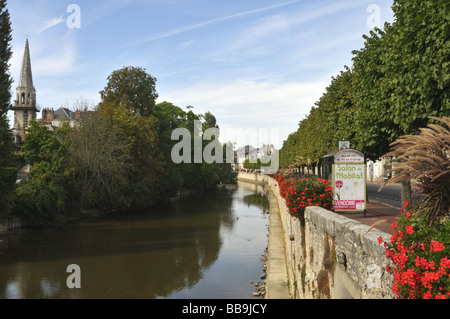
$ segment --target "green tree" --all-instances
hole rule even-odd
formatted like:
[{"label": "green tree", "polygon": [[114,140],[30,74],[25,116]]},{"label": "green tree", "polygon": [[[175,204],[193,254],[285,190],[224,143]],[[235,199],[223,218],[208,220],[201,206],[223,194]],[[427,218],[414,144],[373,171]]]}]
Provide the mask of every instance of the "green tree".
[{"label": "green tree", "polygon": [[129,163],[130,155],[127,151],[129,147],[125,139],[121,139],[117,134],[113,127],[109,126],[103,115],[99,112],[89,112],[84,115],[78,126],[70,136],[70,148],[69,148],[71,163],[74,169],[75,181],[78,190],[79,204],[80,209],[99,209],[117,210],[126,206],[127,200],[124,193],[128,181],[127,177],[130,167]]},{"label": "green tree", "polygon": [[315,166],[322,157],[328,153],[337,149],[339,140],[352,140],[356,134],[354,126],[354,121],[355,97],[353,83],[353,72],[347,67],[337,76],[332,78],[331,84],[326,89],[326,91],[311,109],[306,118],[300,121],[298,130],[290,135],[287,140],[283,143],[280,162],[282,167],[308,167]]},{"label": "green tree", "polygon": [[206,125],[211,128],[218,127],[217,122],[215,117],[212,113],[208,111],[203,116]]},{"label": "green tree", "polygon": [[391,120],[399,129],[395,138],[405,134],[418,134],[421,127],[425,127],[429,122],[429,116],[442,116],[450,114],[450,7],[449,1],[441,0],[395,0],[392,8],[396,18],[391,29],[390,39],[383,55],[383,59],[389,70],[388,76],[392,91],[390,98],[390,106],[393,110]]},{"label": "green tree", "polygon": [[112,131],[116,132],[118,138],[128,146],[124,154],[130,157],[129,165],[129,169],[127,173],[128,186],[125,192],[125,197],[128,198],[128,205],[133,208],[150,206],[161,199],[166,191],[166,184],[164,180],[164,172],[163,157],[159,145],[159,138],[157,128],[158,120],[154,115],[144,116],[131,112],[132,107],[123,104],[119,105],[108,102],[102,102],[99,106],[98,111],[105,117],[107,125]]},{"label": "green tree", "polygon": [[[356,134],[354,140],[356,147],[361,151],[369,158],[375,160],[377,159],[389,150],[389,144],[395,140],[394,136],[398,134],[396,125],[392,122],[392,114],[393,110],[390,105],[389,100],[392,90],[389,85],[388,73],[389,73],[383,60],[383,56],[390,40],[386,33],[379,29],[375,29],[375,31],[371,31],[369,36],[364,35],[365,41],[364,48],[358,51],[353,51],[354,56],[353,61],[355,96],[356,94],[355,124],[358,134]],[[386,23],[385,31],[392,28]]]},{"label": "green tree", "polygon": [[16,204],[17,206],[15,210],[24,223],[30,226],[42,226],[51,224],[71,213],[71,205],[73,201],[72,192],[72,187],[73,175],[69,165],[67,165],[69,158],[67,137],[70,131],[68,123],[57,129],[55,134],[51,133],[44,125],[34,121],[30,121],[24,141],[22,149],[24,159],[33,166],[28,181],[20,183],[15,191],[18,199]]},{"label": "green tree", "polygon": [[102,102],[119,107],[125,107],[134,115],[148,116],[152,114],[158,95],[155,88],[156,82],[156,78],[147,73],[144,68],[130,66],[112,72],[112,73],[108,78],[108,82],[104,90],[100,91]]},{"label": "green tree", "polygon": [[448,1],[434,0],[395,0],[392,8],[396,17],[392,24],[386,23],[383,30],[376,29],[370,32],[370,36],[364,36],[366,40],[363,49],[354,52],[355,92],[357,96],[356,123],[358,130],[357,143],[363,152],[371,158],[376,159],[389,151],[389,145],[402,135],[418,134],[421,127],[425,127],[430,121],[428,116],[444,116],[450,114],[450,44],[449,6]]},{"label": "green tree", "polygon": [[[396,17],[392,24],[386,23],[383,31],[377,29],[367,36],[364,48],[354,52],[355,91],[358,98],[355,123],[359,133],[358,141],[361,151],[374,160],[389,152],[389,145],[402,135],[419,134],[419,129],[430,123],[429,116],[443,117],[450,114],[450,60],[450,49],[449,2],[441,0],[395,0],[392,8]],[[402,182],[402,201],[410,201],[410,182]]]},{"label": "green tree", "polygon": [[191,144],[190,157],[193,158],[194,154],[194,122],[204,120],[202,123],[202,134],[195,138],[202,139],[203,149],[208,144],[217,139],[218,142],[218,136],[214,136],[212,141],[203,141],[202,135],[204,131],[210,128],[218,128],[217,122],[215,116],[210,112],[206,112],[203,116],[196,114],[192,111],[192,107],[189,107],[187,112],[169,102],[163,102],[156,105],[154,109],[154,114],[158,119],[158,129],[161,149],[164,155],[164,162],[166,173],[166,179],[170,195],[174,195],[178,191],[182,191],[195,189],[200,190],[209,188],[219,183],[233,183],[234,181],[231,164],[226,162],[226,153],[227,149],[225,144],[220,146],[222,148],[223,158],[222,163],[207,163],[203,161],[202,163],[183,163],[175,164],[172,160],[171,155],[172,147],[180,141],[171,141],[172,131],[178,128],[185,128],[190,132],[191,138]]},{"label": "green tree", "polygon": [[6,8],[6,0],[0,0],[0,117],[2,120],[6,120],[6,115],[11,106],[10,104],[11,94],[10,92],[12,81],[9,70],[10,64],[10,60],[12,56],[11,45],[10,43],[12,39],[11,32],[12,32],[9,12]]},{"label": "green tree", "polygon": [[9,71],[10,63],[10,59],[12,55],[11,46],[10,42],[12,41],[11,30],[12,32],[9,12],[6,8],[6,0],[0,0],[0,214],[6,215],[11,211],[13,198],[11,192],[15,182],[15,174],[18,168],[13,154],[12,143],[13,140],[7,116],[7,113],[10,108],[11,93],[10,92],[12,81]]}]

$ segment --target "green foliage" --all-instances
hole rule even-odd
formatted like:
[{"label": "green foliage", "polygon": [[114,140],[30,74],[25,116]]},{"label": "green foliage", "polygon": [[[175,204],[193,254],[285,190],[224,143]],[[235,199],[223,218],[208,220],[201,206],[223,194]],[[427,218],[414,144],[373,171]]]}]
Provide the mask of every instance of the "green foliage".
[{"label": "green foliage", "polygon": [[[130,158],[130,165],[127,176],[128,182],[128,188],[124,191],[130,207],[139,207],[151,205],[157,201],[176,195],[179,191],[208,189],[221,182],[229,182],[233,180],[230,163],[182,163],[176,164],[172,161],[171,153],[173,146],[179,142],[171,140],[172,132],[177,128],[187,128],[191,135],[191,159],[194,153],[194,121],[204,120],[202,124],[202,130],[218,127],[215,116],[209,112],[202,116],[194,113],[191,106],[185,111],[169,102],[163,102],[155,105],[151,102],[157,95],[153,87],[145,89],[133,89],[132,94],[128,93],[128,84],[130,73],[133,79],[133,88],[138,88],[143,85],[148,86],[156,81],[142,69],[131,67],[113,72],[104,91],[101,92],[102,101],[97,109],[106,116],[108,124],[117,134],[119,138],[127,141],[129,145],[127,152]],[[203,148],[212,141],[202,141]],[[137,101],[142,101],[142,108]],[[202,139],[202,135],[196,138]]]},{"label": "green foliage", "polygon": [[101,207],[113,210],[123,208],[128,203],[123,193],[128,183],[127,175],[130,168],[129,162],[130,158],[128,151],[129,146],[125,139],[121,139],[113,127],[108,125],[106,119],[101,112],[90,112],[83,115],[83,119],[70,136],[70,163],[74,170],[79,207],[80,209]]},{"label": "green foliage", "polygon": [[[214,145],[223,150],[223,162],[180,163],[176,164],[172,161],[171,152],[174,145],[178,142],[171,139],[172,131],[177,128],[186,128],[191,134],[191,157],[194,152],[194,137],[202,140],[202,150],[213,141],[203,139],[204,130],[218,127],[214,115],[208,111],[204,116],[193,113],[191,106],[185,111],[169,102],[154,104],[157,95],[154,89],[155,79],[140,68],[129,67],[113,72],[104,91],[101,92],[102,101],[94,111],[83,113],[81,120],[73,129],[66,123],[53,134],[48,130],[46,126],[31,120],[22,149],[24,161],[33,165],[29,180],[18,185],[15,191],[17,198],[17,214],[28,226],[44,226],[65,218],[72,213],[91,210],[109,212],[146,207],[175,195],[180,191],[203,190],[211,188],[220,183],[234,183],[235,177],[230,164],[225,161],[226,156],[225,145],[218,144],[218,136],[213,137]],[[195,137],[194,122],[199,120],[202,125],[199,136]]]},{"label": "green foliage", "polygon": [[393,234],[388,242],[383,242],[380,236],[379,243],[383,243],[386,250],[386,255],[391,261],[391,265],[387,265],[387,271],[393,273],[394,281],[392,287],[392,291],[396,294],[398,298],[419,299],[450,298],[450,261],[449,257],[450,251],[450,224],[448,219],[442,219],[440,223],[434,223],[430,225],[429,216],[410,211],[406,212],[402,209],[398,221],[392,224]]},{"label": "green foliage", "polygon": [[[215,116],[211,112],[206,112],[204,116],[193,113],[192,107],[189,107],[187,112],[169,102],[163,102],[156,105],[154,109],[154,115],[159,119],[158,126],[160,145],[164,158],[165,172],[165,180],[169,196],[175,195],[177,191],[183,191],[195,189],[199,190],[211,188],[219,183],[230,183],[234,182],[234,174],[232,173],[231,164],[226,163],[226,147],[222,144],[223,155],[223,159],[222,163],[207,163],[203,161],[202,163],[183,163],[175,164],[171,158],[171,151],[173,147],[178,141],[172,141],[171,138],[172,131],[177,128],[184,128],[188,129],[191,135],[191,159],[194,155],[194,121],[201,121],[203,116],[202,130],[203,132],[209,128],[214,128],[218,127]],[[212,141],[202,141],[202,149]],[[202,135],[196,138],[202,138]]]},{"label": "green foliage", "polygon": [[39,227],[55,223],[58,219],[70,213],[69,206],[69,196],[70,192],[69,187],[71,180],[67,174],[55,172],[52,168],[52,163],[43,161],[36,163],[33,167],[30,180],[20,183],[16,190],[16,194],[18,201],[16,209],[18,218],[19,216],[26,226]]},{"label": "green foliage", "polygon": [[127,169],[126,176],[128,186],[125,191],[124,195],[127,200],[127,205],[131,207],[140,207],[153,204],[160,199],[165,190],[163,162],[163,157],[159,147],[159,140],[157,128],[158,122],[157,118],[153,115],[145,116],[133,113],[128,105],[119,105],[104,101],[99,106],[98,110],[105,119],[108,130],[115,133],[118,139],[122,140],[127,146],[123,153],[129,157],[129,168]]},{"label": "green foliage", "polygon": [[330,181],[314,177],[304,178],[287,178],[281,175],[275,174],[276,175],[269,175],[274,178],[278,183],[280,191],[280,195],[285,199],[290,214],[294,217],[299,218],[301,222],[304,222],[304,213],[306,208],[310,206],[315,206],[327,208],[331,208],[333,196],[331,185],[329,187]]},{"label": "green foliage", "polygon": [[12,208],[12,203],[13,197],[11,191],[15,182],[15,173],[17,170],[17,164],[13,154],[12,143],[13,138],[9,128],[7,113],[10,108],[11,93],[10,92],[12,81],[9,71],[9,61],[12,55],[11,45],[10,43],[12,38],[11,33],[12,32],[9,12],[6,8],[6,0],[0,0],[0,215],[5,215],[11,212]]},{"label": "green foliage", "polygon": [[33,166],[30,175],[30,179],[19,184],[15,191],[17,200],[15,211],[25,224],[29,226],[41,226],[53,223],[59,218],[64,216],[70,213],[71,203],[72,183],[73,179],[71,170],[68,165],[69,155],[68,149],[69,145],[66,138],[69,133],[70,129],[67,123],[56,130],[56,134],[52,134],[44,125],[34,121],[30,121],[27,131],[22,149],[24,159]]},{"label": "green foliage", "polygon": [[271,163],[272,162],[264,163],[258,158],[257,157],[256,161],[248,159],[245,160],[244,164],[244,168],[249,169],[254,169],[258,170],[265,167],[270,167]]},{"label": "green foliage", "polygon": [[17,170],[19,169],[20,163],[19,159],[13,154],[12,143],[12,137],[7,120],[0,118],[0,217],[6,216],[12,213],[14,205],[14,193],[13,193],[16,177]]},{"label": "green foliage", "polygon": [[[388,151],[388,145],[392,142],[397,130],[397,126],[392,121],[392,110],[389,103],[389,98],[392,93],[388,87],[389,80],[387,77],[389,70],[387,70],[383,61],[383,55],[388,42],[385,32],[375,28],[375,31],[371,31],[369,36],[364,35],[365,43],[365,47],[359,51],[354,51],[353,65],[354,75],[354,84],[356,97],[355,116],[355,126],[358,132],[355,136],[353,141],[354,147],[360,150],[368,157],[375,160]],[[385,28],[390,28],[387,24]]]},{"label": "green foliage", "polygon": [[148,115],[152,114],[154,105],[158,95],[155,88],[156,83],[156,79],[146,72],[144,68],[136,67],[126,67],[115,71],[108,77],[108,83],[104,90],[100,91],[102,102],[119,107],[124,107],[134,115],[148,116]]},{"label": "green foliage", "polygon": [[280,163],[282,167],[307,165],[308,161],[313,163],[329,152],[337,149],[337,142],[343,139],[350,140],[352,147],[361,151],[369,158],[375,160],[389,151],[389,145],[402,135],[418,133],[420,128],[430,123],[429,116],[441,117],[450,115],[450,49],[449,2],[444,0],[395,0],[393,7],[395,18],[393,24],[385,23],[383,30],[376,28],[363,37],[365,41],[363,48],[353,51],[353,65],[351,69],[347,68],[334,78],[324,94],[311,110],[307,117],[300,122],[298,130],[286,140],[280,153]]},{"label": "green foliage", "polygon": [[280,163],[281,167],[296,166],[294,167],[308,166],[318,162],[321,157],[337,148],[337,141],[345,139],[346,140],[352,139],[355,134],[354,120],[353,116],[355,108],[353,86],[353,75],[350,69],[346,68],[345,72],[341,72],[337,77],[333,78],[331,83],[324,94],[310,111],[306,118],[300,121],[298,130],[290,135],[284,143],[280,153]]}]

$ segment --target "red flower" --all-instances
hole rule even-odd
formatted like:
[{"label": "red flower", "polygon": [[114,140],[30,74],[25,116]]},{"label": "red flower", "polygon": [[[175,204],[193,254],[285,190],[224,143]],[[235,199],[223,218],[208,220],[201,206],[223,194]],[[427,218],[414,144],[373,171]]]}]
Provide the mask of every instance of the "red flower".
[{"label": "red flower", "polygon": [[441,251],[445,249],[445,246],[441,243],[434,240],[432,240],[430,246],[430,252],[437,252]]},{"label": "red flower", "polygon": [[408,225],[407,224],[406,229],[407,234],[411,235],[411,233],[412,235],[414,231],[412,226]]}]

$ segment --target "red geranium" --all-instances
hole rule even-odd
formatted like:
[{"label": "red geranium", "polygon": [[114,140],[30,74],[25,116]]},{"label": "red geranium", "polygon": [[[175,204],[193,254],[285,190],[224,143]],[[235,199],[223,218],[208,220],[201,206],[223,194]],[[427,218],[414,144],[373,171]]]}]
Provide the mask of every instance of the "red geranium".
[{"label": "red geranium", "polygon": [[[391,260],[393,266],[387,265],[386,270],[393,273],[394,280],[392,290],[397,296],[397,298],[409,298],[413,299],[420,298],[428,299],[431,298],[435,299],[450,298],[450,273],[449,244],[444,245],[442,241],[448,242],[448,228],[450,227],[448,222],[441,225],[435,225],[431,226],[424,222],[425,218],[422,216],[416,216],[410,211],[405,214],[402,208],[401,214],[397,222],[392,224],[393,233],[389,243],[384,242],[387,257]],[[378,241],[381,245],[383,242],[381,236]]]},{"label": "red geranium", "polygon": [[328,208],[332,206],[333,193],[332,192],[332,187],[330,187],[330,181],[314,177],[304,178],[289,178],[276,174],[271,174],[270,176],[277,180],[280,190],[280,194],[284,199],[291,215],[298,218],[302,221],[303,220],[304,210],[309,206],[318,206]]}]

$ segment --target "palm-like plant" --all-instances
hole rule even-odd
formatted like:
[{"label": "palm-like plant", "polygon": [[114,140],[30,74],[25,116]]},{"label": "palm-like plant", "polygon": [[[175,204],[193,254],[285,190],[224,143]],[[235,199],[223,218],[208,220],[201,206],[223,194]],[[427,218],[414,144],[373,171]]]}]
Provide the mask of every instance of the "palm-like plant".
[{"label": "palm-like plant", "polygon": [[450,130],[450,117],[444,117],[440,118],[434,117],[429,117],[444,124],[449,128],[436,124],[430,124],[425,128],[420,129],[421,133],[418,135],[408,135],[399,137],[395,142],[391,144],[391,151],[384,156],[396,156],[398,159],[398,164],[388,172],[396,172],[395,176],[384,183],[382,187],[386,185],[401,181],[414,181],[422,195],[418,205],[418,210],[420,214],[427,214],[430,218],[430,222],[434,222],[445,216],[449,216],[450,212]]}]

